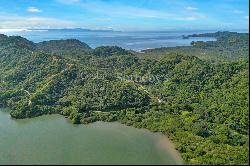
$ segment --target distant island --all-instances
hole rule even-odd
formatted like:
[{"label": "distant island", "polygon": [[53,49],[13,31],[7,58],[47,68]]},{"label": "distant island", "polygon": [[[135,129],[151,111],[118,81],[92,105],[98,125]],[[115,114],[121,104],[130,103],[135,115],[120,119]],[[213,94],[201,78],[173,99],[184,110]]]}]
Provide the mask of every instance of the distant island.
[{"label": "distant island", "polygon": [[208,33],[196,34],[188,35],[184,36],[186,35],[181,36],[185,39],[188,39],[194,37],[192,38],[203,37],[213,37],[219,39],[225,37],[227,37],[229,35],[235,35],[240,34],[236,32],[222,31],[217,31],[219,32],[212,33]]},{"label": "distant island", "polygon": [[[71,120],[75,124],[86,124],[99,121],[110,122],[118,121],[129,126],[148,129],[153,132],[160,132],[169,137],[175,144],[177,149],[181,154],[185,164],[249,164],[249,142],[249,59],[249,33],[217,32],[216,33],[198,34],[190,35],[185,37],[215,37],[218,41],[200,42],[192,42],[192,46],[186,46],[170,48],[162,48],[146,50],[141,53],[131,51],[115,46],[104,46],[93,49],[85,43],[75,39],[46,41],[35,43],[19,36],[12,36],[0,35],[0,106],[10,108],[10,115],[14,118],[20,119],[29,118],[50,114],[60,114]],[[61,31],[72,31],[69,29],[53,29]],[[93,31],[84,29],[77,29],[81,31]]]}]

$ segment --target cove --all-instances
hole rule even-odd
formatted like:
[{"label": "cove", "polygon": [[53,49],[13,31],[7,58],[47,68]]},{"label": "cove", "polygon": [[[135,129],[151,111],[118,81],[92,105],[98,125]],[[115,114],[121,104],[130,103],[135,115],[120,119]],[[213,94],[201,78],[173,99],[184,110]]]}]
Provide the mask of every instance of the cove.
[{"label": "cove", "polygon": [[112,123],[98,122],[87,125],[74,125],[62,116],[58,115],[48,115],[30,119],[18,120],[11,119],[9,112],[4,109],[0,109],[0,164],[85,164],[167,164],[181,164],[182,162],[178,153],[164,135],[152,133],[146,130],[133,128],[117,123]]}]

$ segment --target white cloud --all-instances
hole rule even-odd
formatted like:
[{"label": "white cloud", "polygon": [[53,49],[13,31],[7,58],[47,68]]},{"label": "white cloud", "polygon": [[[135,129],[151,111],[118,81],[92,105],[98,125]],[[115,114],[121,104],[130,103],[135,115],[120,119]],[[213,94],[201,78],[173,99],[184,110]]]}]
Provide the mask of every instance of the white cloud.
[{"label": "white cloud", "polygon": [[[146,19],[151,20],[159,19],[163,21],[176,21],[174,20],[181,21],[194,21],[204,19],[202,20],[209,18],[204,13],[194,11],[198,9],[189,6],[190,13],[184,10],[178,11],[169,10],[171,11],[142,8],[132,6],[120,5],[119,4],[111,5],[108,3],[103,3],[103,1],[99,1],[95,2],[86,0],[56,0],[57,2],[64,3],[68,2],[70,6],[71,5],[77,6],[81,8],[85,11],[95,12],[103,17],[95,17],[91,18],[91,20],[100,19],[92,23],[86,22],[83,18],[79,17],[78,21],[74,22],[75,21],[70,21],[59,18],[43,17],[30,17],[26,16],[10,15],[10,13],[5,13],[5,15],[0,12],[0,28],[5,29],[13,29],[20,28],[18,29],[41,28],[64,28],[79,27],[96,28],[98,27],[103,29],[104,25],[106,29],[106,21],[110,22],[109,26],[113,26],[113,28],[124,26],[128,27],[129,25],[122,23],[119,25],[114,25],[111,20],[122,19],[132,19],[130,20],[139,19]],[[37,10],[31,10],[34,12],[38,10],[41,11],[41,10],[36,8]],[[104,21],[100,20],[104,18]],[[138,26],[137,24],[134,25]]]},{"label": "white cloud", "polygon": [[249,20],[249,16],[244,16],[245,19]]},{"label": "white cloud", "polygon": [[81,1],[79,0],[67,0],[70,1],[73,3],[77,3]]},{"label": "white cloud", "polygon": [[[177,11],[154,10],[154,9],[141,8],[132,6],[123,5],[119,5],[115,4],[111,5],[102,1],[95,2],[87,0],[84,1],[79,1],[79,3],[75,4],[71,3],[71,5],[77,5],[77,6],[89,11],[94,12],[101,14],[106,17],[111,18],[123,18],[123,17],[131,19],[141,18],[152,19],[173,20],[187,20],[187,21],[200,19],[202,17],[198,16],[203,14],[202,13],[198,13],[194,11],[199,9],[197,8],[189,6],[185,8],[191,12],[187,13],[183,11],[175,12]],[[57,1],[62,2],[67,1],[65,0],[59,0]],[[70,0],[71,2],[74,0]]]},{"label": "white cloud", "polygon": [[0,29],[0,33],[7,32],[18,32],[27,31],[27,29]]},{"label": "white cloud", "polygon": [[35,7],[28,7],[27,10],[27,12],[34,13],[38,13],[43,11]]},{"label": "white cloud", "polygon": [[192,21],[199,19],[199,17],[193,16],[189,16],[191,17],[187,17],[183,18],[183,20]]},{"label": "white cloud", "polygon": [[233,9],[232,13],[239,14],[243,14],[244,12],[245,11],[237,10],[238,9],[234,10]]},{"label": "white cloud", "polygon": [[68,28],[77,26],[76,24],[70,21],[58,19],[47,17],[28,17],[12,15],[0,13],[0,21],[1,23],[0,28],[3,29],[19,29],[38,28],[61,28],[63,27]]},{"label": "white cloud", "polygon": [[184,21],[194,21],[200,19],[200,17],[194,16],[186,16],[188,17],[183,17],[177,18],[177,20]]},{"label": "white cloud", "polygon": [[198,10],[198,8],[190,6],[185,7],[186,10],[190,10],[195,11],[193,10]]},{"label": "white cloud", "polygon": [[82,1],[80,0],[56,0],[57,2],[65,4],[74,4],[79,3]]}]

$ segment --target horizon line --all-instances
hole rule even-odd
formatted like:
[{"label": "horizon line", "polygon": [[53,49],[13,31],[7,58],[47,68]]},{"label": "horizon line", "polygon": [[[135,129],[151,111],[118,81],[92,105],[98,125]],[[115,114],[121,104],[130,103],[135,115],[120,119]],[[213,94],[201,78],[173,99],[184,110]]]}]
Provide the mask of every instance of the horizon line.
[{"label": "horizon line", "polygon": [[178,28],[174,29],[160,29],[156,30],[152,29],[144,30],[124,30],[106,29],[95,29],[79,27],[63,27],[61,28],[0,28],[0,32],[23,32],[40,31],[58,30],[78,30],[95,31],[105,31],[122,32],[161,32],[182,31],[182,32],[185,31],[248,31],[249,33],[249,28],[235,28],[231,29],[225,28],[218,28],[200,29],[182,29]]}]

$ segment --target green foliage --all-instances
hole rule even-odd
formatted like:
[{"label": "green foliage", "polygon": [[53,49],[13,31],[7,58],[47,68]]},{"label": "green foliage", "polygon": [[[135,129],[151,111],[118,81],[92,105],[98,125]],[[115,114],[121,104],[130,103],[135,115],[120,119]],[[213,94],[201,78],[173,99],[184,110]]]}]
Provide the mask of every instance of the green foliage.
[{"label": "green foliage", "polygon": [[194,34],[195,35],[184,36],[184,41],[186,38],[199,37],[212,37],[217,39],[217,41],[212,41],[204,42],[200,41],[191,43],[192,46],[186,46],[169,48],[165,48],[153,49],[144,51],[143,57],[150,57],[159,58],[167,56],[170,53],[180,54],[188,56],[195,56],[203,60],[214,63],[221,63],[226,61],[235,62],[233,61],[245,60],[249,58],[249,34],[247,33],[225,32],[216,32],[216,33]]},{"label": "green foliage", "polygon": [[57,54],[61,55],[68,54],[77,54],[83,52],[89,51],[91,49],[87,44],[83,43],[78,40],[73,39],[69,39],[67,40],[53,40],[49,41],[41,42],[36,45],[38,51],[43,51],[47,53]]},{"label": "green foliage", "polygon": [[[76,40],[46,42],[35,45],[23,38],[0,35],[0,106],[9,107],[13,110],[10,115],[15,118],[28,118],[48,114],[61,114],[71,119],[74,124],[85,124],[100,121],[117,121],[130,126],[149,129],[154,132],[160,132],[166,135],[173,141],[180,152],[186,164],[248,164],[249,142],[249,97],[248,82],[249,76],[249,63],[246,58],[249,45],[246,34],[222,32],[213,34],[204,34],[219,39],[215,42],[199,42],[189,47],[166,48],[151,50],[144,53],[133,53],[118,47],[101,47],[92,49]],[[208,53],[201,56],[201,51]],[[218,53],[220,49],[223,49],[222,53]]]},{"label": "green foliage", "polygon": [[93,55],[97,56],[98,57],[106,57],[116,55],[116,56],[123,55],[130,55],[132,54],[128,51],[119,47],[115,46],[100,46],[102,47],[98,47],[92,51]]}]

